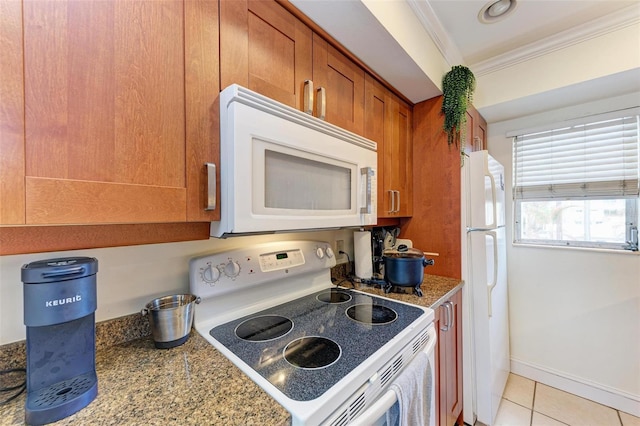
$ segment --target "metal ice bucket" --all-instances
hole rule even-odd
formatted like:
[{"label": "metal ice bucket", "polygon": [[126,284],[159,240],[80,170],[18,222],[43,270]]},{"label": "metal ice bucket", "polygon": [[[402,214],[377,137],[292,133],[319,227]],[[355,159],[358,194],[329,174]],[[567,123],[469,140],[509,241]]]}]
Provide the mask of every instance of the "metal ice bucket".
[{"label": "metal ice bucket", "polygon": [[166,349],[182,345],[188,338],[192,326],[194,314],[194,305],[200,303],[200,298],[190,294],[179,294],[166,296],[152,300],[141,311],[142,315],[148,315],[151,331],[156,348]]}]

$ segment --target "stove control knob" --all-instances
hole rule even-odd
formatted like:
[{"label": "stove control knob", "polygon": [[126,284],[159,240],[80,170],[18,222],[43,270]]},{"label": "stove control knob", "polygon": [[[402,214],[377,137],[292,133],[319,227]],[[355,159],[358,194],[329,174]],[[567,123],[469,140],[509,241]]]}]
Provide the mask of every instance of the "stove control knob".
[{"label": "stove control knob", "polygon": [[326,254],[328,258],[333,258],[334,256],[334,252],[331,247],[327,247],[326,250]]},{"label": "stove control knob", "polygon": [[212,265],[207,265],[202,271],[201,275],[203,280],[207,283],[215,283],[220,277],[220,272],[217,267],[216,267]]},{"label": "stove control knob", "polygon": [[321,248],[323,247],[317,247],[316,252],[317,257],[321,259],[324,258],[324,254],[325,254],[323,249]]},{"label": "stove control knob", "polygon": [[229,260],[229,261],[224,267],[224,272],[228,277],[233,278],[237,277],[239,274],[241,269],[239,264],[237,261]]}]

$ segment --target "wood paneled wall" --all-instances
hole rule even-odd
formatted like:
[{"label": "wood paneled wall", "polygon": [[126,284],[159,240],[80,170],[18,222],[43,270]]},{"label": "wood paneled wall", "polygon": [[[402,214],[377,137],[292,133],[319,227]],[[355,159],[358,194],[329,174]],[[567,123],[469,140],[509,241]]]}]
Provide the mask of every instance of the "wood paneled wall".
[{"label": "wood paneled wall", "polygon": [[461,279],[461,168],[459,148],[448,145],[446,135],[442,128],[443,120],[440,113],[442,101],[441,96],[415,105],[413,113],[413,164],[414,186],[413,217],[403,225],[401,236],[412,240],[414,247],[424,251],[439,253],[434,266],[430,266],[427,273]]}]

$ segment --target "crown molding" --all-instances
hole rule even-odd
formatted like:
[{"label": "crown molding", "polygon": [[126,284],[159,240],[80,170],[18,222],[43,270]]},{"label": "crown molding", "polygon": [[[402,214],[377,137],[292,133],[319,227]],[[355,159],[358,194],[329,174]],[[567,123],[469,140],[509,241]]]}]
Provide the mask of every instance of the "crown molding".
[{"label": "crown molding", "polygon": [[503,54],[469,65],[476,76],[486,75],[512,66],[577,44],[595,38],[600,37],[627,27],[640,23],[639,7],[634,5],[553,35],[528,44]]},{"label": "crown molding", "polygon": [[428,0],[405,0],[414,13],[444,58],[451,66],[455,64],[464,64],[464,59],[457,47],[441,23]]}]

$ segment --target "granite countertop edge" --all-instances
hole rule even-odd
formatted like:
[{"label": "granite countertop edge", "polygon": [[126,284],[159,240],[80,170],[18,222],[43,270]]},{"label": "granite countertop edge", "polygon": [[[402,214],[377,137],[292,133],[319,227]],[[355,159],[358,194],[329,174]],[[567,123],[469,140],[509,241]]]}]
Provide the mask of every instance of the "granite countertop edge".
[{"label": "granite countertop edge", "polygon": [[[140,315],[132,315],[96,324],[96,367],[98,378],[98,396],[87,407],[68,417],[53,423],[57,425],[124,424],[162,424],[189,425],[214,424],[237,425],[288,425],[292,421],[288,412],[194,330],[184,345],[170,349],[155,349],[146,320],[142,320]],[[435,309],[461,288],[464,282],[458,279],[426,275],[422,285],[423,297],[405,293],[384,293],[382,289],[355,284],[355,288],[361,291]],[[0,368],[14,368],[25,364],[25,341],[0,346]],[[0,416],[3,425],[24,424],[25,393],[12,401],[0,406]],[[1,395],[3,400],[10,395]]]}]

